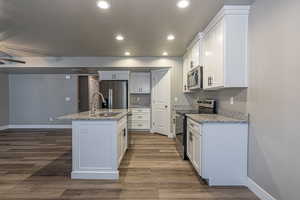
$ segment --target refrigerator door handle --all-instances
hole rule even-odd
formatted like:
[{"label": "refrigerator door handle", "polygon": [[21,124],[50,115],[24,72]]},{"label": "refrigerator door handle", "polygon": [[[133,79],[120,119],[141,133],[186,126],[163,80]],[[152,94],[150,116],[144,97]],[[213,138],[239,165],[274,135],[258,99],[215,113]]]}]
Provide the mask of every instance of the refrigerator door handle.
[{"label": "refrigerator door handle", "polygon": [[111,109],[112,109],[113,97],[113,90],[111,89],[109,89],[109,95],[108,108]]}]

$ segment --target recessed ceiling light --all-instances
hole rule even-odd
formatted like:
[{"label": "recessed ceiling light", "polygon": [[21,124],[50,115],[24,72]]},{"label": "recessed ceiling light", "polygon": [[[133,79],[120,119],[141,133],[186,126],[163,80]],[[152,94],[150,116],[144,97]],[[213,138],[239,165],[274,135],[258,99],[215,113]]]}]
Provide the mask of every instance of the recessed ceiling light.
[{"label": "recessed ceiling light", "polygon": [[97,4],[98,7],[102,9],[109,9],[110,7],[110,5],[108,1],[104,0],[99,0]]},{"label": "recessed ceiling light", "polygon": [[131,54],[131,53],[127,51],[123,54],[126,56],[130,56]]},{"label": "recessed ceiling light", "polygon": [[121,35],[117,35],[116,38],[116,40],[121,41],[125,40],[124,39],[124,36]]},{"label": "recessed ceiling light", "polygon": [[175,36],[171,34],[167,36],[167,40],[171,41],[175,39]]},{"label": "recessed ceiling light", "polygon": [[164,56],[168,56],[168,52],[163,52],[162,56],[163,55]]},{"label": "recessed ceiling light", "polygon": [[177,3],[177,7],[180,8],[185,8],[189,6],[190,4],[189,0],[179,0]]}]

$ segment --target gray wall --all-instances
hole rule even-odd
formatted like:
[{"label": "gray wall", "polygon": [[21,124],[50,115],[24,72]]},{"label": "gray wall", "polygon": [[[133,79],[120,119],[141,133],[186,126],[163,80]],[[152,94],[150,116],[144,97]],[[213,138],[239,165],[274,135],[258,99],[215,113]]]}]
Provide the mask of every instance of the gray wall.
[{"label": "gray wall", "polygon": [[250,115],[249,177],[269,193],[279,200],[300,200],[300,161],[299,157],[300,153],[300,127],[299,123],[300,115],[300,86],[299,82],[300,68],[300,41],[299,37],[300,29],[300,22],[299,18],[300,0],[257,0],[252,7],[250,19],[250,86],[248,90],[248,108]]},{"label": "gray wall", "polygon": [[[10,110],[10,124],[41,124],[58,123],[56,122],[49,122],[49,117],[56,117],[65,114],[77,112],[77,97],[75,100],[75,95],[77,95],[77,88],[75,78],[66,81],[64,75],[47,74],[10,74],[10,97],[11,101]],[[137,68],[145,68],[160,69],[163,67],[169,67],[171,71],[171,87],[172,105],[187,105],[189,103],[186,97],[182,92],[182,59],[177,57],[162,58],[158,57],[121,58],[119,57],[85,57],[80,58],[76,57],[73,58],[69,57],[58,58],[48,57],[43,58],[39,57],[27,58],[21,58],[26,61],[26,65],[18,66],[22,71],[26,71],[25,67],[29,67],[29,70],[35,69],[41,73],[42,73],[44,68],[47,73],[50,71],[58,71],[62,69],[78,67],[99,67],[99,69],[109,68],[112,69],[118,69],[128,67],[132,69]],[[64,99],[67,96],[71,96],[72,102],[65,102]],[[177,101],[175,101],[175,97],[177,97]],[[15,69],[18,69],[17,64]]]},{"label": "gray wall", "polygon": [[[49,74],[45,75],[41,74],[29,74],[25,75],[9,75],[10,97],[10,124],[14,125],[19,124],[61,124],[66,122],[50,121],[49,118],[55,119],[57,117],[63,115],[77,112],[78,105],[77,88],[77,76],[72,76],[71,79],[67,80],[64,75],[58,74]],[[71,97],[70,101],[65,100],[66,97]]]},{"label": "gray wall", "polygon": [[0,72],[0,126],[8,125],[9,123],[9,86],[8,75],[6,74],[1,74]]}]

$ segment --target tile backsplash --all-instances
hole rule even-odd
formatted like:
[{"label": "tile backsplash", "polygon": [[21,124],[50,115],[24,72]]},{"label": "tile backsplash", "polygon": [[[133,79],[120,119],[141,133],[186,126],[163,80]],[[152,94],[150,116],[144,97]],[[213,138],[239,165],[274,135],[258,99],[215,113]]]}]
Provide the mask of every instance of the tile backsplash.
[{"label": "tile backsplash", "polygon": [[[246,119],[248,118],[247,109],[247,89],[245,88],[234,88],[232,89],[225,89],[214,91],[200,91],[193,93],[187,95],[188,98],[191,105],[197,105],[197,100],[200,99],[213,99],[217,100],[217,110],[219,114],[225,115],[231,117],[237,118]],[[233,102],[231,102],[230,98],[233,98]]]},{"label": "tile backsplash", "polygon": [[130,94],[130,105],[133,106],[139,106],[150,107],[151,103],[151,95],[149,94]]}]

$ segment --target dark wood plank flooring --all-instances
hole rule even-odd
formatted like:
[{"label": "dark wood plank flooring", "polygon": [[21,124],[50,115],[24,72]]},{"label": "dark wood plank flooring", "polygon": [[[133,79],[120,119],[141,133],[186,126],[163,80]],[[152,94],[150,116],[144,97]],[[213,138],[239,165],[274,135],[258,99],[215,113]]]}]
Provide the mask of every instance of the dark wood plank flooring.
[{"label": "dark wood plank flooring", "polygon": [[161,199],[165,200],[178,199],[187,200],[191,199],[208,200],[257,200],[258,198],[246,188],[242,187],[218,187],[210,188],[203,181],[199,179],[189,162],[181,160],[175,148],[174,140],[155,134],[131,133],[131,144],[126,155],[121,164],[120,171],[120,181],[74,180],[70,180],[71,164],[71,130],[11,130],[0,132],[0,200],[67,200],[71,199],[82,200],[96,200],[139,199],[156,200]]}]

